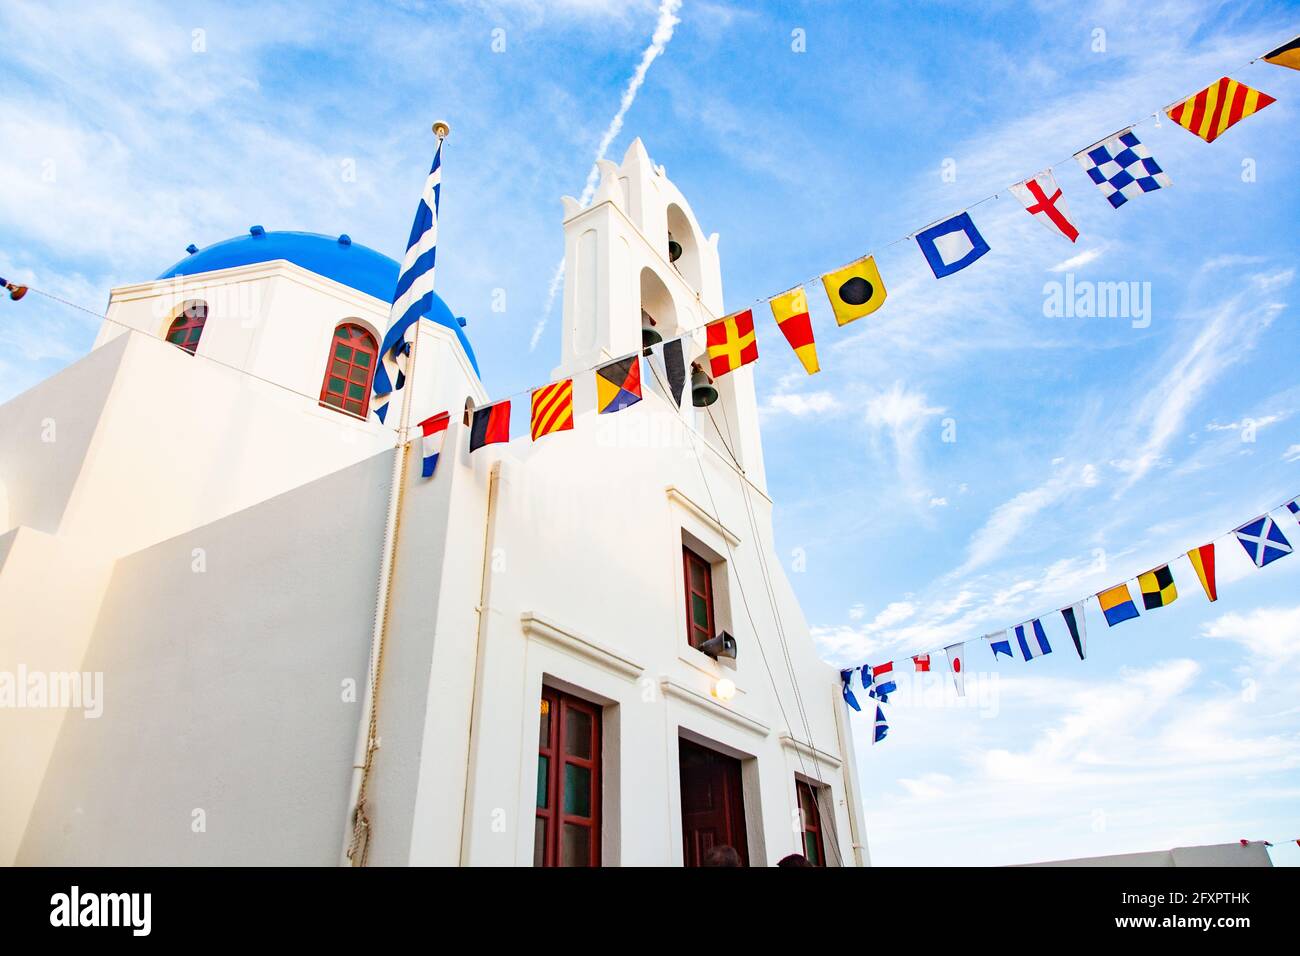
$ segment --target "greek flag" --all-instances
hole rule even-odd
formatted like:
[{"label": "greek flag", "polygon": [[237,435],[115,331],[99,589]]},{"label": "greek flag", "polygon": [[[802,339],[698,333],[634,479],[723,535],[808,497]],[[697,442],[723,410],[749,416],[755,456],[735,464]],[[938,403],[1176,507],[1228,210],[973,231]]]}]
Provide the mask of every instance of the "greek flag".
[{"label": "greek flag", "polygon": [[442,144],[440,140],[417,210],[393,297],[389,326],[380,349],[380,362],[374,375],[372,408],[381,422],[385,422],[391,393],[404,388],[406,363],[418,320],[431,307],[434,285],[437,236],[437,219],[441,182],[441,154]]}]

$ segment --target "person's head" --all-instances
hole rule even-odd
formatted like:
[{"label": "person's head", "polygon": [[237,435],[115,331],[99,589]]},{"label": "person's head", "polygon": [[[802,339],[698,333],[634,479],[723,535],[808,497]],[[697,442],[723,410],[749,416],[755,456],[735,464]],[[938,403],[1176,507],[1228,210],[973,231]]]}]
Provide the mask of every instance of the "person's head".
[{"label": "person's head", "polygon": [[781,867],[812,867],[813,865],[804,855],[797,853],[792,853],[781,859],[776,866]]},{"label": "person's head", "polygon": [[742,863],[739,854],[733,847],[726,845],[716,845],[707,850],[702,861],[702,867],[741,867]]}]

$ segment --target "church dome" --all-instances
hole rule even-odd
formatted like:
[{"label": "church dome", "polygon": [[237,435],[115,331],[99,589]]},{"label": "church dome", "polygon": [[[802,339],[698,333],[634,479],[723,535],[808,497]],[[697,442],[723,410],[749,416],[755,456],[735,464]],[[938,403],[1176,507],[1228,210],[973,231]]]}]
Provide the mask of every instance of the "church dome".
[{"label": "church dome", "polygon": [[[400,266],[396,261],[368,247],[355,243],[346,235],[334,237],[309,232],[287,231],[267,232],[260,226],[253,226],[248,235],[231,238],[200,249],[191,244],[187,258],[176,263],[159,276],[160,280],[193,275],[269,261],[283,260],[383,301],[390,301],[397,282]],[[425,317],[455,332],[476,374],[479,370],[474,352],[461,324],[441,298],[434,292],[432,304]]]}]

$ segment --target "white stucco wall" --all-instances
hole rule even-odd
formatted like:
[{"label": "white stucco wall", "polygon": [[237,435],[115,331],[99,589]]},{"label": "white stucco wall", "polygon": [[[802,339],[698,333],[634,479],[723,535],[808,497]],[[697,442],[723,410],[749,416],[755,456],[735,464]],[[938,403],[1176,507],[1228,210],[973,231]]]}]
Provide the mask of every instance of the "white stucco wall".
[{"label": "white stucco wall", "polygon": [[1243,846],[1239,843],[1178,847],[1169,850],[1128,853],[1027,864],[1025,866],[1053,867],[1269,867],[1273,865],[1263,841],[1255,841]]},{"label": "white stucco wall", "polygon": [[[104,675],[104,713],[98,720],[68,714],[16,862],[23,864],[282,864],[335,864],[365,673],[384,514],[381,488],[392,465],[383,453],[286,495],[150,547],[118,562],[82,667]],[[206,832],[194,832],[195,810],[203,811]],[[357,682],[352,701],[344,700],[344,680]]]}]

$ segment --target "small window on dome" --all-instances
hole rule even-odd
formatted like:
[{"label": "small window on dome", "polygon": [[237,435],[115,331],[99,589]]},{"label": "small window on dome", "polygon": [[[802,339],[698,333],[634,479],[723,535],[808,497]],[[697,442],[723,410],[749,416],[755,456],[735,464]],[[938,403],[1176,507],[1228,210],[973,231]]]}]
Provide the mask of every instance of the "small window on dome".
[{"label": "small window on dome", "polygon": [[361,326],[351,323],[346,323],[335,329],[319,402],[363,419],[368,415],[372,381],[378,348],[375,338]]},{"label": "small window on dome", "polygon": [[206,302],[197,300],[186,302],[180,312],[171,323],[165,338],[169,342],[192,354],[196,352],[206,321],[208,311]]}]

